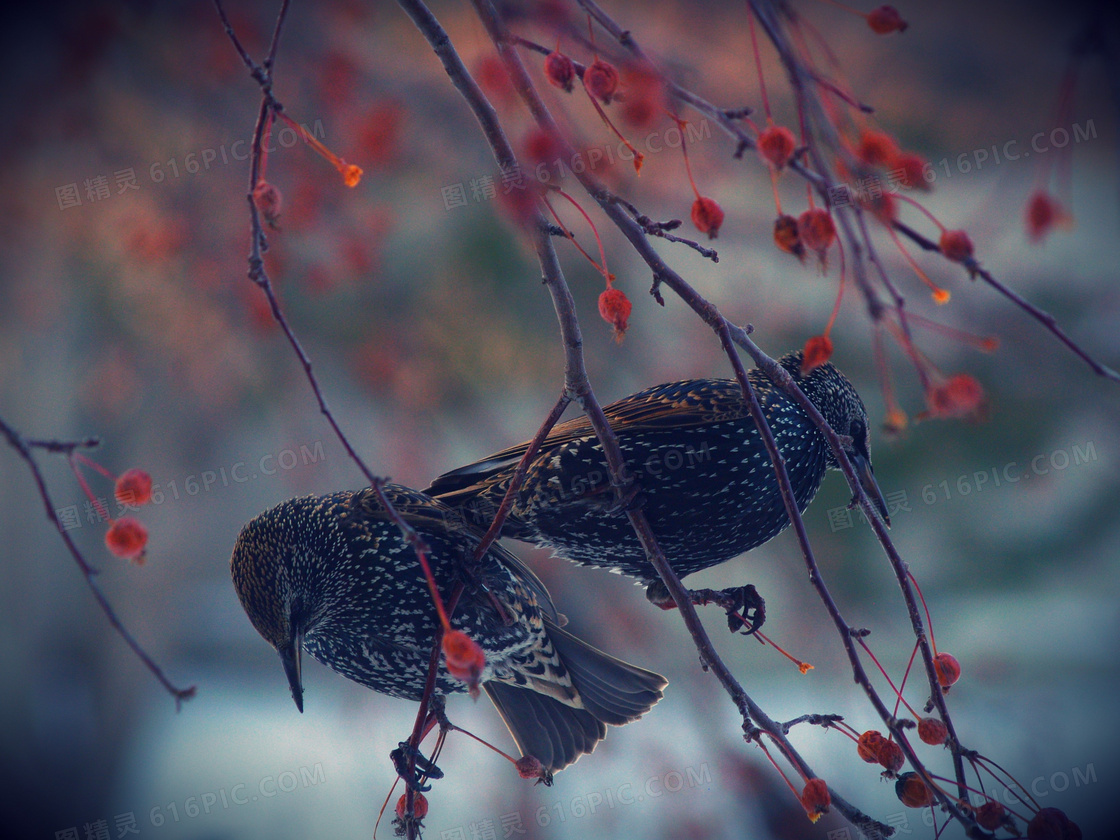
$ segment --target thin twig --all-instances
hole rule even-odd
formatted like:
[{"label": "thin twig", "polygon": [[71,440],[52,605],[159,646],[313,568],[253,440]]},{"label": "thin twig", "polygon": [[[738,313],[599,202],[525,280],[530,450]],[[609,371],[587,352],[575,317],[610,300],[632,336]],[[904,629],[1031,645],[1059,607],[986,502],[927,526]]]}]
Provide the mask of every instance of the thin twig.
[{"label": "thin twig", "polygon": [[[1095,373],[1109,380],[1120,382],[1120,373],[1097,361],[1083,348],[1072,339],[1059,327],[1055,318],[1051,314],[1031,303],[998,280],[974,258],[970,257],[962,263],[974,279],[977,275],[998,292],[1006,297],[1040,323],[1075,354],[1085,362]],[[896,221],[893,227],[926,251],[941,253],[939,245],[907,225]]]},{"label": "thin twig", "polygon": [[501,535],[502,528],[512,508],[516,496],[522,485],[530,465],[539,450],[541,445],[570,403],[571,398],[565,389],[529,444],[511,478],[505,494],[489,526],[474,552],[474,561],[476,566],[488,550]]}]

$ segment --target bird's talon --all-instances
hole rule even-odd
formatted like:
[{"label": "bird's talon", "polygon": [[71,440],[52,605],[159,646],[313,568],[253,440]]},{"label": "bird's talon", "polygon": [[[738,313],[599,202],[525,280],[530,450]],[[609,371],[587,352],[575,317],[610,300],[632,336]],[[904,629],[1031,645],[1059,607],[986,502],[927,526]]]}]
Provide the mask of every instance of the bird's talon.
[{"label": "bird's talon", "polygon": [[432,786],[421,783],[424,778],[433,779],[443,779],[443,771],[421,753],[418,748],[413,746],[408,742],[399,742],[398,747],[389,754],[399,778],[403,780],[408,787],[418,792],[428,792]]},{"label": "bird's talon", "polygon": [[729,629],[732,633],[740,633],[747,636],[755,634],[765,621],[765,602],[758,593],[754,585],[749,584],[742,587],[720,590],[719,594],[726,600],[722,601],[727,608],[727,617]]},{"label": "bird's talon", "polygon": [[607,508],[608,513],[626,512],[638,510],[646,503],[637,479],[631,477],[621,485],[616,486],[617,493],[615,498]]}]

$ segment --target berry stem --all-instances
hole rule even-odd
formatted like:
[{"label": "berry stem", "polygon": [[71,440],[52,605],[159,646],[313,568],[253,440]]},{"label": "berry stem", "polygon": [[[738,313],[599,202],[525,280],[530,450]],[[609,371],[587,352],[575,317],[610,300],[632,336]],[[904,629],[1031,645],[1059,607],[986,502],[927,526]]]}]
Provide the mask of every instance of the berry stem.
[{"label": "berry stem", "polygon": [[94,468],[115,482],[116,478],[105,468],[78,452],[71,452],[68,457],[68,462],[75,477],[83,491],[102,519],[112,524],[114,521],[100,500],[94,496],[85,478],[82,474],[79,467],[79,461]]},{"label": "berry stem", "polygon": [[766,87],[760,54],[754,18],[755,14],[753,9],[748,8],[748,20],[751,39],[751,43],[758,77],[765,116],[768,124],[772,124],[772,118],[771,109]]},{"label": "berry stem", "polygon": [[[857,638],[857,642],[864,650],[887,681],[897,698],[894,713],[897,716],[898,702],[901,701],[916,719],[920,719],[921,715],[917,713],[903,697],[900,690],[891,679],[882,665],[866,643],[862,638]],[[909,665],[906,672],[909,673]],[[911,662],[914,660],[912,655]],[[891,736],[893,739],[893,732]]]}]

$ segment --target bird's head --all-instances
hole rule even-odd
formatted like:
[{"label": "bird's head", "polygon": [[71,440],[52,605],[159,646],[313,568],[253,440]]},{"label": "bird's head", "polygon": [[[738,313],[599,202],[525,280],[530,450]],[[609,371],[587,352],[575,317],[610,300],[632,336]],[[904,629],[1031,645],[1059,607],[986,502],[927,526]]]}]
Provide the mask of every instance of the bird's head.
[{"label": "bird's head", "polygon": [[[818,409],[837,434],[850,439],[843,449],[852,463],[861,486],[877,509],[886,525],[890,525],[887,505],[875,478],[870,455],[870,428],[866,408],[851,382],[829,361],[805,374],[801,374],[802,354],[800,350],[782,357],[779,361]],[[839,465],[830,448],[826,454],[828,467],[839,470]]]},{"label": "bird's head", "polygon": [[231,560],[231,574],[240,601],[254,627],[277,651],[281,659],[297,709],[303,711],[301,664],[303,638],[313,629],[320,600],[322,574],[321,557],[330,555],[324,550],[324,541],[329,539],[330,529],[321,526],[329,519],[325,507],[328,500],[318,497],[305,497],[288,501],[259,515],[244,526],[236,541]]}]

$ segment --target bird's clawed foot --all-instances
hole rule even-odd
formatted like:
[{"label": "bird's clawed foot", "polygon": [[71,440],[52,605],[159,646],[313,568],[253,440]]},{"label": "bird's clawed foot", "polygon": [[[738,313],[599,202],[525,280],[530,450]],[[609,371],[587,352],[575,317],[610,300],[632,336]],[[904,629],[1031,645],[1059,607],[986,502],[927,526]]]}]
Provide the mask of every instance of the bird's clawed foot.
[{"label": "bird's clawed foot", "polygon": [[398,776],[403,780],[408,787],[418,792],[425,792],[431,789],[431,784],[423,784],[426,779],[441,779],[444,774],[436,765],[422,754],[419,749],[413,746],[409,742],[403,741],[389,754]]},{"label": "bird's clawed foot", "polygon": [[618,493],[606,509],[608,513],[636,511],[642,508],[646,501],[640,485],[637,479],[631,476],[618,489]]},{"label": "bird's clawed foot", "polygon": [[[729,628],[732,633],[741,632],[745,635],[751,635],[761,627],[765,620],[765,603],[754,585],[749,584],[741,587],[733,587],[720,590],[706,589],[686,590],[693,604],[700,605],[716,604],[726,609]],[[675,609],[677,605],[662,581],[655,581],[647,587],[646,596],[650,602],[662,609]]]}]

